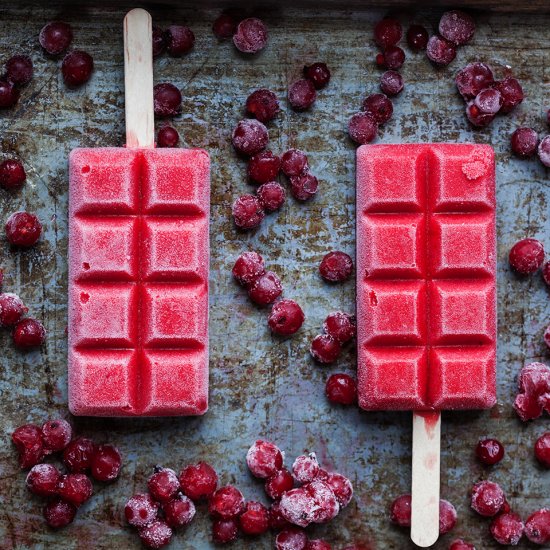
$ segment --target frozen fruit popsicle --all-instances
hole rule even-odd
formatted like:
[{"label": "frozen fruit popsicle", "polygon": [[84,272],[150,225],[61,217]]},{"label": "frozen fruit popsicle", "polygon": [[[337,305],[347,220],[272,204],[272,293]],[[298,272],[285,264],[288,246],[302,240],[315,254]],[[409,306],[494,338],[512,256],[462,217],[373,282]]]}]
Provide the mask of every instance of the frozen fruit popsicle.
[{"label": "frozen fruit popsicle", "polygon": [[208,281],[209,259],[209,156],[202,150],[154,149],[154,136],[151,18],[144,10],[136,9],[128,13],[124,23],[126,122],[126,148],[75,149],[70,154],[69,261],[69,408],[74,415],[109,416],[151,416],[204,414],[208,401]]},{"label": "frozen fruit popsicle", "polygon": [[417,144],[411,145],[364,145],[357,152],[357,318],[359,403],[366,410],[413,410],[413,483],[412,538],[419,546],[429,546],[437,539],[438,531],[440,410],[489,408],[495,403],[496,339],[496,261],[494,152],[489,146],[465,144]]}]

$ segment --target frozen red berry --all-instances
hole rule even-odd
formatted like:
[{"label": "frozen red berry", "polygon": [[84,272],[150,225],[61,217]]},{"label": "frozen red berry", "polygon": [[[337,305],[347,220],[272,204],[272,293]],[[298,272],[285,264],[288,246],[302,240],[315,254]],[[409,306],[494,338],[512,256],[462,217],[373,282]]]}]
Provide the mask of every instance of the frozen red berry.
[{"label": "frozen red berry", "polygon": [[310,345],[310,353],[315,360],[323,364],[329,364],[335,361],[338,357],[341,351],[341,347],[337,340],[328,334],[322,334],[314,337]]},{"label": "frozen red berry", "polygon": [[352,316],[340,311],[335,311],[328,315],[323,324],[323,330],[335,339],[341,344],[345,344],[355,337],[356,329],[354,318]]},{"label": "frozen red berry", "polygon": [[258,120],[252,119],[244,119],[239,122],[235,128],[232,135],[232,140],[234,148],[240,153],[247,156],[251,156],[265,149],[269,140],[268,131],[264,124]]},{"label": "frozen red berry", "polygon": [[400,22],[397,20],[389,17],[383,19],[377,23],[374,29],[374,37],[376,44],[382,48],[386,48],[396,44],[402,39],[402,28]]},{"label": "frozen red berry", "polygon": [[165,51],[166,47],[166,33],[162,29],[158,27],[153,25],[152,30],[152,45],[153,57],[157,57]]},{"label": "frozen red berry", "polygon": [[291,527],[291,525],[284,517],[281,512],[280,505],[280,501],[273,503],[269,509],[269,517],[270,529],[275,531],[279,531]]},{"label": "frozen red berry", "polygon": [[15,347],[21,350],[28,350],[42,345],[46,339],[46,332],[45,328],[41,322],[32,318],[26,318],[19,321],[15,326],[13,330],[12,337]]},{"label": "frozen red berry", "polygon": [[308,79],[300,79],[292,84],[289,88],[288,93],[288,99],[293,109],[297,111],[303,111],[308,109],[316,101],[316,90],[312,81]]},{"label": "frozen red berry", "polygon": [[501,94],[503,102],[500,112],[503,113],[509,113],[519,104],[524,100],[524,92],[518,80],[512,77],[508,77],[503,80],[496,82],[495,86]]},{"label": "frozen red berry", "polygon": [[80,50],[76,50],[67,54],[62,61],[61,69],[64,81],[67,86],[74,87],[80,86],[87,82],[90,78],[94,68],[93,58],[86,52]]},{"label": "frozen red berry", "polygon": [[537,151],[539,159],[544,166],[550,167],[550,136],[545,136],[539,143]]},{"label": "frozen red berry", "polygon": [[471,508],[482,516],[490,517],[496,515],[500,510],[505,500],[504,492],[502,490],[495,482],[487,481],[480,481],[473,486],[471,497]]},{"label": "frozen red berry", "polygon": [[256,196],[250,194],[246,194],[237,198],[233,204],[232,208],[232,212],[235,224],[239,229],[246,230],[252,229],[259,226],[264,218],[265,214],[263,207],[260,201]]},{"label": "frozen red berry", "polygon": [[165,36],[167,53],[174,57],[179,57],[187,53],[193,48],[195,41],[195,35],[189,27],[181,25],[172,25],[167,28]]},{"label": "frozen red berry", "polygon": [[234,541],[238,538],[239,528],[238,520],[235,518],[230,518],[228,519],[219,519],[213,522],[212,527],[212,536],[215,543],[220,544],[226,544]]},{"label": "frozen red berry", "polygon": [[538,510],[529,516],[525,523],[524,532],[529,541],[539,545],[550,544],[550,509],[542,509]]},{"label": "frozen red berry", "polygon": [[83,473],[89,469],[91,465],[92,457],[94,453],[94,445],[91,440],[83,437],[75,438],[68,444],[63,453],[63,461],[70,473]]},{"label": "frozen red berry", "polygon": [[45,453],[43,445],[42,433],[39,427],[32,424],[28,424],[18,427],[12,434],[12,440],[18,451],[19,455],[19,464],[22,469],[30,468],[40,462],[44,457]]},{"label": "frozen red berry", "polygon": [[27,84],[32,79],[33,73],[33,66],[31,58],[25,55],[15,55],[8,60],[5,66],[7,79],[14,84],[20,86]]},{"label": "frozen red berry", "polygon": [[257,18],[248,18],[243,20],[238,24],[236,32],[233,37],[233,41],[236,48],[243,53],[254,54],[265,48],[268,38],[268,31],[263,21]]},{"label": "frozen red berry", "polygon": [[18,323],[24,314],[27,313],[28,309],[20,298],[20,297],[12,293],[0,293],[0,326],[5,327],[11,327]]},{"label": "frozen red berry", "polygon": [[490,124],[494,120],[495,114],[485,113],[481,111],[474,101],[469,101],[466,106],[466,115],[469,121],[473,126],[480,127],[484,127]]},{"label": "frozen red berry", "polygon": [[519,417],[524,421],[538,418],[545,409],[550,414],[550,367],[542,363],[534,362],[523,367],[520,373],[518,382],[519,392],[515,399],[514,406]]},{"label": "frozen red berry", "polygon": [[309,170],[309,166],[307,156],[303,151],[296,149],[290,149],[283,154],[282,157],[281,168],[284,174],[289,177],[303,174]]},{"label": "frozen red berry", "polygon": [[325,391],[327,398],[333,403],[345,405],[353,405],[357,400],[357,385],[355,380],[350,375],[339,373],[331,375],[327,380]]},{"label": "frozen red berry", "polygon": [[401,527],[410,527],[411,523],[411,495],[405,494],[396,498],[392,503],[390,507],[390,521],[395,524]]},{"label": "frozen red berry", "polygon": [[452,542],[449,548],[449,550],[476,550],[475,546],[472,544],[468,543],[461,539],[456,539],[456,540]]},{"label": "frozen red berry", "polygon": [[316,540],[310,540],[306,546],[306,550],[332,550],[332,546],[327,542],[323,540],[319,539],[314,539]]},{"label": "frozen red berry", "polygon": [[148,548],[155,549],[159,549],[169,544],[172,537],[172,530],[164,520],[157,520],[137,531],[141,540]]},{"label": "frozen red berry", "polygon": [[313,500],[315,505],[312,518],[312,522],[317,523],[325,523],[335,518],[338,514],[340,510],[340,506],[336,497],[332,489],[328,483],[318,479],[315,480],[303,486],[303,489],[306,490]]},{"label": "frozen red berry", "polygon": [[351,276],[353,267],[353,259],[347,254],[340,251],[332,251],[325,255],[322,260],[319,267],[320,274],[326,281],[333,282],[342,282],[346,280]]},{"label": "frozen red berry", "polygon": [[207,462],[200,462],[187,466],[180,472],[179,480],[182,492],[187,496],[194,501],[199,501],[205,499],[209,499],[213,494],[216,489],[218,481],[218,477],[216,472]]},{"label": "frozen red berry", "polygon": [[545,330],[543,337],[545,343],[548,349],[549,348],[550,350],[550,324]]},{"label": "frozen red berry", "polygon": [[393,113],[393,105],[390,99],[384,94],[379,93],[370,95],[363,101],[362,110],[368,114],[379,124],[383,124],[389,120]]},{"label": "frozen red berry", "polygon": [[401,68],[404,63],[405,59],[405,53],[403,49],[397,46],[390,46],[385,49],[383,53],[377,56],[377,63],[380,67],[395,70]]},{"label": "frozen red berry", "polygon": [[535,130],[527,127],[522,127],[516,129],[511,136],[511,147],[514,154],[521,158],[525,158],[533,156],[537,152],[538,136]]},{"label": "frozen red berry", "polygon": [[487,114],[496,115],[500,109],[502,104],[502,97],[500,93],[497,89],[493,88],[487,88],[480,91],[478,95],[475,97],[474,104],[482,113]]},{"label": "frozen red berry", "polygon": [[314,197],[318,190],[318,180],[315,176],[308,172],[298,175],[290,177],[291,191],[292,196],[297,200],[304,201],[308,200]]},{"label": "frozen red berry", "polygon": [[544,280],[546,284],[550,286],[550,260],[546,262],[545,262],[542,268],[542,272],[543,280]]},{"label": "frozen red berry", "polygon": [[283,462],[283,455],[280,449],[274,444],[265,440],[257,440],[249,449],[247,453],[246,460],[249,469],[254,476],[262,479],[266,479],[276,474],[282,468]]},{"label": "frozen red berry", "polygon": [[317,62],[310,65],[304,66],[303,72],[306,79],[308,79],[312,82],[316,89],[321,89],[327,86],[330,80],[331,74],[326,64],[321,62]]},{"label": "frozen red berry", "polygon": [[213,24],[212,29],[213,32],[216,37],[223,40],[230,38],[236,33],[237,24],[234,18],[231,14],[227,13],[223,13],[217,17]]},{"label": "frozen red berry", "polygon": [[265,492],[271,499],[277,500],[281,498],[283,493],[294,488],[294,480],[291,473],[285,468],[282,468],[266,480],[265,485]]},{"label": "frozen red berry", "polygon": [[378,124],[372,115],[368,112],[358,112],[351,117],[348,123],[348,132],[351,139],[358,144],[366,144],[371,142],[376,138],[378,131]]},{"label": "frozen red berry", "polygon": [[301,307],[294,300],[286,299],[278,302],[273,305],[271,312],[268,318],[268,325],[273,333],[282,336],[289,336],[295,334],[301,327],[305,319],[304,313]]},{"label": "frozen red berry", "polygon": [[8,81],[9,80],[0,79],[0,108],[7,108],[11,107],[16,104],[18,100],[20,95],[19,91],[13,83]]},{"label": "frozen red berry", "polygon": [[383,93],[387,95],[392,97],[398,95],[402,91],[404,86],[404,82],[402,77],[397,71],[389,70],[382,74],[380,81],[380,87]]},{"label": "frozen red berry", "polygon": [[307,491],[305,487],[293,489],[283,494],[280,503],[281,513],[286,520],[293,524],[304,528],[313,522],[318,507],[312,495]]},{"label": "frozen red berry", "polygon": [[279,173],[281,165],[281,159],[269,150],[264,150],[252,156],[249,160],[247,170],[248,175],[251,180],[260,184],[275,180]]},{"label": "frozen red berry", "polygon": [[178,493],[174,498],[162,503],[162,508],[166,522],[172,529],[183,527],[191,523],[196,513],[196,509],[193,501],[186,496]]},{"label": "frozen red berry", "polygon": [[527,275],[535,272],[540,268],[544,260],[544,248],[542,243],[535,239],[527,238],[517,242],[510,251],[509,256],[509,261],[512,268],[518,273],[522,275]]},{"label": "frozen red berry", "polygon": [[157,146],[165,148],[177,147],[179,140],[179,135],[177,131],[174,127],[166,125],[159,129],[157,136]]},{"label": "frozen red berry", "polygon": [[494,83],[494,79],[492,71],[489,66],[484,63],[479,62],[475,62],[467,65],[456,74],[455,81],[456,85],[459,92],[465,100],[473,99],[484,89],[489,87]]},{"label": "frozen red berry", "polygon": [[409,28],[406,36],[408,45],[412,49],[417,51],[425,49],[427,45],[429,38],[428,31],[422,25],[416,24],[412,24]]},{"label": "frozen red berry", "polygon": [[125,506],[124,511],[127,522],[132,526],[140,528],[150,524],[156,519],[159,507],[159,504],[153,500],[149,494],[136,494],[128,500]]},{"label": "frozen red berry", "polygon": [[475,23],[472,17],[463,11],[457,10],[453,10],[444,13],[439,22],[439,33],[447,40],[458,46],[463,45],[470,41],[474,34],[475,30]]},{"label": "frozen red berry", "polygon": [[501,461],[504,456],[504,447],[498,440],[489,438],[487,439],[481,439],[478,443],[475,450],[477,458],[484,464],[489,465],[493,465]]},{"label": "frozen red berry", "polygon": [[26,486],[30,492],[39,496],[49,497],[57,494],[58,483],[60,478],[60,471],[52,464],[41,463],[33,466],[26,477]]},{"label": "frozen red berry", "polygon": [[49,453],[63,451],[71,441],[72,437],[72,428],[70,423],[62,419],[57,419],[53,420],[49,420],[43,424],[41,431],[45,449]]},{"label": "frozen red berry", "polygon": [[220,519],[228,519],[233,518],[243,513],[245,506],[244,498],[241,492],[235,487],[231,485],[227,485],[215,491],[209,502],[209,513],[214,517]]},{"label": "frozen red berry", "polygon": [[455,507],[449,502],[447,500],[441,499],[439,505],[439,530],[440,534],[445,534],[452,530],[455,526],[457,521],[457,513]]},{"label": "frozen red berry", "polygon": [[59,21],[53,21],[46,24],[41,30],[39,36],[39,43],[46,52],[51,55],[57,55],[65,51],[71,43],[73,38],[72,28],[69,24]]},{"label": "frozen red berry", "polygon": [[293,464],[292,469],[293,474],[298,483],[303,484],[311,482],[316,478],[319,471],[319,465],[315,453],[312,452],[307,455],[301,455],[296,458]]},{"label": "frozen red berry", "polygon": [[346,507],[350,502],[353,496],[353,487],[351,481],[346,477],[338,473],[328,474],[326,482],[333,492],[339,504],[342,508]]},{"label": "frozen red berry", "polygon": [[254,251],[248,251],[242,253],[237,259],[232,270],[232,273],[236,280],[243,286],[247,287],[253,283],[256,279],[265,273],[265,265],[262,256],[258,253]]},{"label": "frozen red berry", "polygon": [[156,467],[154,472],[150,477],[147,484],[149,492],[156,501],[163,502],[167,501],[173,498],[179,490],[180,486],[178,478],[176,474],[173,470],[168,468]]},{"label": "frozen red berry", "polygon": [[269,213],[273,212],[281,208],[286,199],[286,193],[283,187],[277,181],[271,181],[260,186],[257,191],[257,196],[266,212]]},{"label": "frozen red berry", "polygon": [[279,102],[275,93],[267,89],[258,89],[249,95],[246,101],[246,110],[258,120],[263,123],[267,122],[274,119],[280,110]]},{"label": "frozen red berry", "polygon": [[60,499],[55,499],[48,502],[45,506],[43,512],[47,525],[53,528],[61,528],[73,522],[77,510],[76,507],[71,504]]},{"label": "frozen red berry", "polygon": [[282,531],[276,536],[275,543],[275,550],[307,550],[308,538],[304,531],[291,527]]},{"label": "frozen red berry", "polygon": [[253,501],[246,502],[245,511],[240,516],[239,518],[241,530],[247,535],[256,536],[261,535],[269,529],[269,516],[267,508],[261,503]]},{"label": "frozen red berry", "polygon": [[93,488],[92,483],[88,477],[84,474],[68,474],[60,477],[58,484],[57,491],[61,499],[72,504],[77,508],[80,506],[90,498],[93,492]]},{"label": "frozen red berry", "polygon": [[255,279],[250,285],[248,289],[248,295],[252,301],[261,306],[265,306],[275,301],[282,294],[282,285],[278,276],[273,271],[268,271]]},{"label": "frozen red berry", "polygon": [[501,545],[517,545],[522,537],[524,530],[524,525],[519,515],[512,513],[505,513],[497,516],[492,522],[490,526],[490,532],[494,539]]},{"label": "frozen red berry", "polygon": [[535,455],[539,463],[546,468],[550,469],[550,432],[546,432],[539,437],[536,441],[534,448]]},{"label": "frozen red berry", "polygon": [[7,238],[10,244],[22,247],[29,247],[35,244],[40,237],[42,230],[42,226],[36,215],[31,213],[20,211],[12,214],[7,220],[5,228]]},{"label": "frozen red berry", "polygon": [[452,43],[437,35],[433,35],[428,42],[426,52],[428,59],[438,66],[445,66],[450,64],[456,57],[456,48]]},{"label": "frozen red berry", "polygon": [[20,160],[10,159],[5,159],[0,165],[0,186],[8,190],[15,190],[21,188],[26,179],[26,174],[23,165]]},{"label": "frozen red berry", "polygon": [[170,83],[164,83],[155,84],[153,91],[154,107],[154,112],[157,117],[172,117],[178,115],[181,111],[182,96],[180,91],[177,87]]}]

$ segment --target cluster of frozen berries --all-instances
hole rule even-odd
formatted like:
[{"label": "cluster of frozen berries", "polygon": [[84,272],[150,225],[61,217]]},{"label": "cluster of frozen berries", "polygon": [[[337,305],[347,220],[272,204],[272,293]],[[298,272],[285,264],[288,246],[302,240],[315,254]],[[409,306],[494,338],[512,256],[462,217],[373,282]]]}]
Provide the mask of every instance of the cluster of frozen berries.
[{"label": "cluster of frozen berries", "polygon": [[540,417],[545,410],[550,415],[550,367],[542,363],[534,362],[523,367],[519,374],[518,383],[519,391],[514,403],[514,407],[519,417],[524,421],[532,420]]},{"label": "cluster of frozen berries", "polygon": [[301,327],[305,319],[304,311],[294,300],[284,299],[274,303],[276,299],[282,294],[283,290],[279,277],[273,271],[266,271],[264,261],[261,255],[254,251],[242,253],[237,259],[232,270],[233,275],[240,285],[246,288],[252,301],[261,306],[266,306],[273,303],[272,309],[268,319],[268,325],[273,333],[282,336],[290,336],[297,332]]},{"label": "cluster of frozen berries", "polygon": [[[527,158],[531,157],[536,153],[541,163],[546,167],[550,167],[550,135],[544,136],[540,142],[536,131],[529,127],[519,127],[511,134],[511,147],[514,154],[520,158]],[[550,122],[550,110],[547,111],[547,122]]]},{"label": "cluster of frozen berries", "polygon": [[466,103],[466,115],[471,124],[477,127],[484,127],[491,123],[497,114],[508,114],[524,100],[524,92],[518,80],[510,76],[500,80],[495,80],[492,70],[487,64],[480,62],[474,62],[467,65],[456,74],[455,81],[458,90]]},{"label": "cluster of frozen berries", "polygon": [[268,38],[268,31],[266,25],[261,19],[253,17],[241,19],[234,13],[227,11],[219,16],[214,22],[212,28],[214,35],[221,40],[232,38],[234,45],[240,52],[248,54],[254,54],[264,49],[267,44]]},{"label": "cluster of frozen berries", "polygon": [[[122,463],[119,451],[112,445],[96,445],[89,439],[81,437],[74,439],[71,425],[65,419],[48,420],[42,427],[31,424],[21,426],[12,433],[12,440],[19,453],[19,462],[22,469],[30,468],[26,480],[27,487],[31,493],[48,499],[42,512],[49,527],[60,528],[72,523],[78,508],[91,497],[93,490],[92,480],[86,475],[87,471],[95,481],[112,482],[118,477]],[[68,473],[63,474],[54,464],[42,462],[46,457],[59,454]]]}]

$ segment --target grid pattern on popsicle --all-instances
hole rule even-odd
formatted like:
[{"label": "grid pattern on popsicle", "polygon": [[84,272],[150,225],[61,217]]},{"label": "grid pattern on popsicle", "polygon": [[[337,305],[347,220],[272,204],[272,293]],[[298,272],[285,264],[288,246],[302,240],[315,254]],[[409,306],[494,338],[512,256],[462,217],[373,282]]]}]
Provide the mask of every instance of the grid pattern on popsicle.
[{"label": "grid pattern on popsicle", "polygon": [[69,404],[73,413],[82,415],[141,416],[201,414],[206,411],[208,392],[208,291],[209,157],[202,150],[75,149],[70,159],[69,274]]},{"label": "grid pattern on popsicle", "polygon": [[485,408],[493,406],[495,399],[496,341],[496,278],[494,157],[491,147],[465,144],[363,146],[357,152],[357,237],[358,370],[360,405],[371,410],[407,410]]}]

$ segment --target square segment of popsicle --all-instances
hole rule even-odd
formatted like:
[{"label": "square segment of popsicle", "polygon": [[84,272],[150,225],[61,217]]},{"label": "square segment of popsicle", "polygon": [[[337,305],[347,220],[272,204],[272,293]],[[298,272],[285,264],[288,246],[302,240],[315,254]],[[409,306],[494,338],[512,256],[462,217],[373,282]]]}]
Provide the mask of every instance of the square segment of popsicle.
[{"label": "square segment of popsicle", "polygon": [[209,262],[209,156],[201,150],[97,148],[73,150],[70,157],[69,265],[69,408],[74,415],[109,416],[155,416],[204,414],[208,405],[208,284]]},{"label": "square segment of popsicle", "polygon": [[490,408],[496,401],[496,256],[494,152],[490,146],[466,144],[413,144],[409,145],[365,145],[357,150],[357,298],[359,403],[365,410],[426,410]]}]

